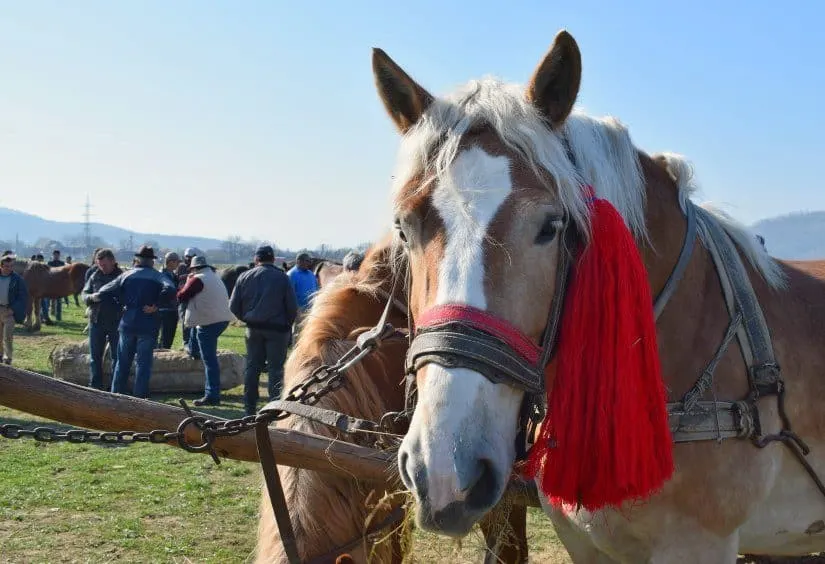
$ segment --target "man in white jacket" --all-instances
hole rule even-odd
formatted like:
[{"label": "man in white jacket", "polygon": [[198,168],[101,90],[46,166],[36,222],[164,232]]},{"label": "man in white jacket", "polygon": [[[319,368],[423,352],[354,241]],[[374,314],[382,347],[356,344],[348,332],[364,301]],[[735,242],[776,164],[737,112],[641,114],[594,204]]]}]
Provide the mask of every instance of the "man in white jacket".
[{"label": "man in white jacket", "polygon": [[184,326],[194,330],[194,337],[197,341],[201,356],[205,369],[205,389],[203,397],[193,402],[195,406],[220,405],[220,368],[217,357],[217,344],[219,336],[225,331],[232,316],[229,307],[229,299],[226,288],[214,269],[208,263],[205,256],[196,256],[191,260],[189,278],[177,294],[178,301],[187,303],[184,318]]}]

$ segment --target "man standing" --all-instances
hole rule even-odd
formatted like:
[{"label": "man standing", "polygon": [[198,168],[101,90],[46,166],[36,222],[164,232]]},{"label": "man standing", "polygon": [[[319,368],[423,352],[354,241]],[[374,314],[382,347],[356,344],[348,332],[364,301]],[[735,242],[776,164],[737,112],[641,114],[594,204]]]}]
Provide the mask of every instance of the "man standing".
[{"label": "man standing", "polygon": [[4,251],[0,259],[0,355],[4,364],[11,365],[13,356],[13,332],[15,323],[22,323],[25,319],[25,312],[28,299],[28,293],[26,285],[22,277],[13,271],[16,257],[11,251]]},{"label": "man standing", "polygon": [[[195,332],[184,323],[187,302],[178,298],[178,310],[179,318],[182,324],[182,339],[185,352],[192,358],[196,360],[200,359],[200,351]],[[183,264],[179,265],[178,272],[179,279],[178,292],[183,288],[188,279],[191,262],[195,256],[203,256],[203,254],[198,248],[188,248],[184,250]]]},{"label": "man standing", "polygon": [[294,333],[297,338],[298,329],[301,321],[308,311],[311,305],[311,300],[314,293],[318,290],[317,279],[313,272],[310,269],[311,261],[309,253],[300,253],[296,258],[296,264],[287,273],[296,296],[298,308],[298,315],[296,319]]},{"label": "man standing", "polygon": [[[55,321],[62,321],[62,300],[58,298],[50,300],[50,309]],[[52,255],[52,260],[47,263],[48,267],[55,268],[65,266],[65,262],[61,261],[61,253],[58,249],[54,249]]]},{"label": "man standing", "polygon": [[258,247],[255,254],[255,268],[240,274],[230,299],[230,310],[240,320],[246,324],[246,347],[247,351],[244,384],[244,402],[247,416],[257,412],[259,376],[266,361],[268,367],[268,388],[269,402],[279,398],[283,379],[284,364],[290,339],[290,331],[297,314],[297,306],[295,293],[287,275],[274,265],[275,256],[271,245]]},{"label": "man standing", "polygon": [[[72,256],[68,255],[65,260],[65,264],[67,265],[71,265],[72,263]],[[69,301],[68,296],[67,296],[63,298],[63,303],[67,306],[69,305]],[[75,304],[79,306],[78,299],[76,295],[75,296]]]},{"label": "man standing", "polygon": [[[160,334],[157,346],[160,349],[171,349],[175,336],[178,319],[178,303],[176,298],[160,307]],[[180,287],[180,282],[178,273],[181,260],[176,252],[169,252],[165,255],[164,262],[164,267],[161,273],[176,289]]]},{"label": "man standing", "polygon": [[135,267],[119,276],[91,295],[91,301],[100,302],[108,296],[116,297],[125,309],[119,325],[119,339],[116,366],[111,388],[111,393],[125,393],[131,366],[136,357],[136,372],[133,395],[140,398],[148,398],[154,347],[157,337],[159,322],[157,314],[159,307],[174,294],[176,289],[153,267],[156,257],[152,246],[142,246],[135,255]]},{"label": "man standing", "polygon": [[205,383],[204,396],[192,402],[197,406],[220,404],[220,367],[217,356],[217,344],[219,336],[225,331],[232,316],[229,308],[226,287],[204,256],[197,256],[192,259],[190,267],[191,272],[185,285],[177,294],[179,300],[188,302],[183,324],[194,332],[190,338],[196,338],[205,370]]},{"label": "man standing", "polygon": [[[53,325],[53,322],[49,314],[49,298],[41,298],[39,306],[41,310],[41,319],[44,325]],[[38,253],[32,256],[32,262],[45,262],[44,256],[42,253]],[[33,304],[33,307],[38,307],[38,304]]]},{"label": "man standing", "polygon": [[97,254],[102,248],[96,248],[93,253],[91,259],[91,266],[86,272],[84,276],[84,283],[88,281],[89,279],[94,273],[99,268],[97,264]]},{"label": "man standing", "polygon": [[104,390],[103,371],[103,359],[105,348],[108,341],[111,355],[113,371],[116,366],[118,349],[118,326],[122,313],[122,306],[117,296],[110,294],[104,297],[100,302],[95,302],[91,296],[120,276],[123,272],[116,263],[114,254],[111,249],[98,249],[96,263],[97,267],[84,286],[81,295],[84,302],[88,307],[89,327],[88,332],[89,336],[90,372],[89,386],[100,390]]}]

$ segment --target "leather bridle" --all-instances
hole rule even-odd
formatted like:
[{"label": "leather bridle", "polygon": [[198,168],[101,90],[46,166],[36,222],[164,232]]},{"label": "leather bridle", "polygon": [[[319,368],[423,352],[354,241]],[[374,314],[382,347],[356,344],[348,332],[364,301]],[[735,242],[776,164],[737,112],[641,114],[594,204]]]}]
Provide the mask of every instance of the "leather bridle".
[{"label": "leather bridle", "polygon": [[[494,383],[502,383],[524,391],[525,395],[520,411],[516,441],[516,461],[524,460],[527,454],[527,430],[543,420],[545,412],[545,369],[554,358],[569,276],[582,241],[577,228],[571,221],[565,220],[560,235],[555,290],[544,331],[538,345],[508,322],[487,312],[461,304],[440,305],[424,312],[416,322],[406,359],[407,389],[408,400],[415,390],[415,375],[425,365],[434,364],[449,368],[462,367],[475,371]],[[695,245],[697,224],[693,206],[686,206],[685,212],[687,225],[680,255],[665,284],[654,300],[653,307],[657,320],[674,292],[688,265]]]}]

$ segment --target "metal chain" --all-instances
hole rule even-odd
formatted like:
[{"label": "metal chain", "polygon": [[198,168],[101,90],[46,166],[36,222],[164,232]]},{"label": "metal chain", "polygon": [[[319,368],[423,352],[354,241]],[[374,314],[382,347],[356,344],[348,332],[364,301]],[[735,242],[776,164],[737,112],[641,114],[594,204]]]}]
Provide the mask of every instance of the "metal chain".
[{"label": "metal chain", "polygon": [[150,432],[133,432],[129,431],[111,432],[98,432],[79,429],[71,429],[65,432],[49,427],[38,427],[34,429],[26,429],[16,424],[0,424],[0,436],[9,439],[17,439],[27,437],[43,442],[55,442],[62,441],[73,443],[131,444],[138,442],[145,442],[157,444],[165,443],[171,440],[176,440],[178,433],[164,430],[154,430]]},{"label": "metal chain", "polygon": [[[116,432],[99,432],[80,429],[61,430],[43,426],[28,430],[16,424],[0,424],[0,436],[9,439],[31,438],[41,442],[52,442],[122,444],[133,444],[137,442],[160,444],[177,441],[180,447],[189,452],[209,452],[217,465],[220,461],[212,445],[216,438],[234,436],[254,429],[257,425],[287,418],[290,414],[286,412],[268,412],[230,420],[212,420],[205,416],[193,414],[184,400],[179,400],[187,416],[179,425],[176,431],[158,430],[147,432],[122,431]],[[389,323],[373,328],[359,336],[355,345],[351,348],[334,364],[320,366],[313,371],[309,379],[293,387],[283,399],[313,406],[327,395],[343,387],[346,383],[346,371],[377,349],[382,341],[395,335],[395,331]],[[187,443],[185,430],[191,425],[200,431],[200,443]]]}]

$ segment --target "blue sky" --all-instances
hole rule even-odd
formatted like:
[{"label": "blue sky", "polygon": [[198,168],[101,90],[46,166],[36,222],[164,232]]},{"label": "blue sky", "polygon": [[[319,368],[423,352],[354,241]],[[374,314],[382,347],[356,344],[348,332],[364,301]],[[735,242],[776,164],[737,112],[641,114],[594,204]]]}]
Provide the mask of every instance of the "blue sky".
[{"label": "blue sky", "polygon": [[612,114],[626,123],[637,146],[649,152],[672,149],[692,159],[702,189],[698,199],[714,200],[745,223],[790,211],[825,209],[825,189],[818,173],[825,151],[822,103],[825,93],[825,34],[821,30],[825,4],[813,1],[787,3],[736,0],[670,3],[653,2],[533,1],[505,2],[373,1],[290,3],[269,1],[0,2],[0,205],[60,220],[81,220],[86,193],[92,199],[94,219],[142,231],[224,237],[234,234],[294,247],[355,244],[375,238],[389,222],[389,185],[398,138],[374,91],[370,64],[371,46],[381,47],[432,93],[444,93],[471,78],[489,74],[524,83],[560,28],[567,28],[578,41],[584,61],[580,105],[595,115]]}]

